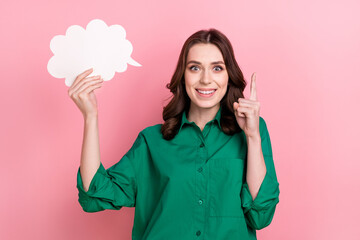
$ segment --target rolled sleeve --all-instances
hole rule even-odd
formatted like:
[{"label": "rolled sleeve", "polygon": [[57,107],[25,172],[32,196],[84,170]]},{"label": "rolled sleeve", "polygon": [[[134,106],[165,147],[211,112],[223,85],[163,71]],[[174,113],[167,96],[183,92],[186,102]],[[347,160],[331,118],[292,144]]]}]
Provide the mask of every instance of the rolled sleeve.
[{"label": "rolled sleeve", "polygon": [[92,180],[89,186],[89,189],[86,193],[84,190],[79,167],[77,177],[77,186],[79,193],[79,202],[85,212],[96,212],[108,209],[119,210],[122,206],[133,207],[135,203],[136,183],[133,169],[126,154],[119,162],[107,170],[106,171],[101,162],[99,167]]},{"label": "rolled sleeve", "polygon": [[248,187],[247,183],[244,183],[242,189],[241,193],[242,199],[242,204],[247,223],[253,228],[258,230],[263,228],[269,225],[272,221],[276,206],[279,201],[279,183],[271,177],[271,175],[267,172],[257,194],[256,198],[253,200]]},{"label": "rolled sleeve", "polygon": [[90,183],[87,193],[84,189],[79,167],[77,174],[78,201],[85,212],[96,212],[108,209],[119,210],[122,206],[130,207],[134,207],[136,201],[137,183],[135,171],[133,164],[134,158],[141,156],[140,149],[143,143],[142,137],[139,135],[132,147],[121,159],[121,160],[111,167],[106,170],[101,162],[99,167]]},{"label": "rolled sleeve", "polygon": [[262,144],[262,149],[267,170],[264,178],[260,186],[257,196],[253,200],[246,180],[243,184],[241,191],[241,195],[242,205],[247,224],[254,229],[258,230],[264,228],[270,224],[273,218],[275,212],[276,206],[279,201],[279,194],[280,192],[275,170],[272,153],[270,138],[266,125],[265,121],[260,116],[260,129]]}]

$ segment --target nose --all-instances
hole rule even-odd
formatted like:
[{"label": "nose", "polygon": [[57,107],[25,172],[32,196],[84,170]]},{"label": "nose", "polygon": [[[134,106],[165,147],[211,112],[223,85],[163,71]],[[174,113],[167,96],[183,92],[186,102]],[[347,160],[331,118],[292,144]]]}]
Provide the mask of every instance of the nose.
[{"label": "nose", "polygon": [[204,84],[208,84],[211,83],[212,79],[211,81],[211,75],[210,71],[206,69],[201,75],[200,82]]}]

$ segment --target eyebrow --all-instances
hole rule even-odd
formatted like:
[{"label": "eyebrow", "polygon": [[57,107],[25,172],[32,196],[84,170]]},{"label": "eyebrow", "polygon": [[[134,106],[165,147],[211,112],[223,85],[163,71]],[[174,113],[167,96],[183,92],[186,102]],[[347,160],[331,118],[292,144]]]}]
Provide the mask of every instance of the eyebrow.
[{"label": "eyebrow", "polygon": [[[197,61],[192,60],[188,62],[187,62],[186,66],[187,65],[191,63],[193,63],[201,65],[201,63]],[[214,62],[210,63],[212,64],[224,64],[225,65],[223,61],[216,61]]]}]

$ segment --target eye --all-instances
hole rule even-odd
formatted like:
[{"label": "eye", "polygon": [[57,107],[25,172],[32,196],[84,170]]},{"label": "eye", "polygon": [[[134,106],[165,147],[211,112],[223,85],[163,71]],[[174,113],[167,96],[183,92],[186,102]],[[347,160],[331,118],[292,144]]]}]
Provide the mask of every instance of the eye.
[{"label": "eye", "polygon": [[189,67],[190,70],[194,70],[195,71],[199,70],[198,66],[194,65],[193,65]]},{"label": "eye", "polygon": [[214,67],[215,71],[220,71],[224,69],[220,66],[216,66]]}]

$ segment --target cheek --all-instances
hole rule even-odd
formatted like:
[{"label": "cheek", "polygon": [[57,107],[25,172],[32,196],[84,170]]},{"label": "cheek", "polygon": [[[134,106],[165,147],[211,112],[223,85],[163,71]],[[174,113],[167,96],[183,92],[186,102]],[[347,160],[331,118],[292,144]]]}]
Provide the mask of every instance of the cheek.
[{"label": "cheek", "polygon": [[186,87],[186,88],[190,88],[189,89],[196,83],[196,79],[190,74],[186,74],[184,75],[184,79]]},{"label": "cheek", "polygon": [[190,80],[186,78],[184,79],[185,85],[185,90],[188,96],[190,96],[192,94],[191,89],[191,82],[188,81]]},{"label": "cheek", "polygon": [[187,95],[190,96],[191,94],[191,90],[189,86],[187,85],[186,84],[185,88]]},{"label": "cheek", "polygon": [[222,85],[224,88],[227,88],[228,83],[228,79],[227,78],[223,80]]},{"label": "cheek", "polygon": [[228,77],[226,76],[222,77],[224,78],[219,79],[219,82],[218,83],[221,88],[221,97],[222,97],[226,94],[228,85]]},{"label": "cheek", "polygon": [[227,88],[228,82],[228,76],[226,75],[222,75],[224,76],[218,76],[217,81],[218,85],[222,88]]}]

